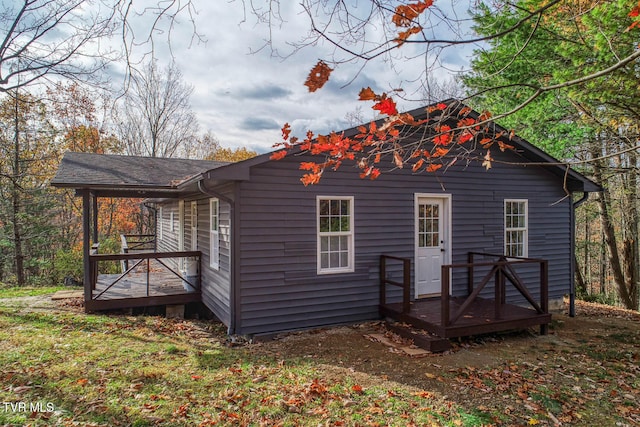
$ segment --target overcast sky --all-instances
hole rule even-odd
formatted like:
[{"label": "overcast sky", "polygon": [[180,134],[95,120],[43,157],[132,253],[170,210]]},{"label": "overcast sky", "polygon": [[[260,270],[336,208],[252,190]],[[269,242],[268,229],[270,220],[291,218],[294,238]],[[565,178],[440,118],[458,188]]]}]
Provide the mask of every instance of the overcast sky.
[{"label": "overcast sky", "polygon": [[[270,48],[261,49],[271,33],[274,47],[282,56],[291,53],[292,49],[288,42],[300,39],[309,27],[308,18],[303,14],[297,2],[281,1],[286,5],[281,12],[285,22],[278,27],[256,23],[256,18],[249,11],[245,12],[242,2],[200,1],[195,3],[198,13],[195,17],[197,31],[207,40],[203,43],[192,40],[192,27],[184,14],[175,25],[171,36],[173,56],[184,76],[184,81],[195,88],[190,103],[199,120],[202,134],[209,129],[226,148],[244,146],[260,152],[269,151],[274,143],[280,141],[280,129],[286,121],[292,125],[294,134],[303,135],[307,129],[322,133],[351,127],[345,116],[360,107],[365,121],[374,118],[370,103],[357,101],[359,89],[368,86],[378,92],[401,87],[410,98],[421,98],[416,91],[420,81],[411,81],[421,77],[426,58],[408,45],[402,48],[403,54],[415,58],[394,63],[398,70],[393,70],[389,63],[381,60],[371,62],[359,73],[360,65],[344,65],[334,71],[328,84],[315,93],[309,93],[303,84],[312,66],[329,52],[330,46],[319,45],[301,50],[284,60],[275,56]],[[449,69],[460,70],[467,63],[470,49],[448,50],[442,58]],[[160,66],[171,60],[169,51],[156,45]],[[401,109],[412,109],[422,105],[418,102],[402,104]],[[439,71],[436,77],[443,78],[445,71]]]}]

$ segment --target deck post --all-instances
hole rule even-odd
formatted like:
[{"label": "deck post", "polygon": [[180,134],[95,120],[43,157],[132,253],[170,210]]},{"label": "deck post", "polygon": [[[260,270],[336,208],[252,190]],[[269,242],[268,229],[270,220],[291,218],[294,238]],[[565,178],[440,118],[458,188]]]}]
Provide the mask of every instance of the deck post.
[{"label": "deck post", "polygon": [[82,192],[83,242],[83,262],[84,298],[85,302],[90,301],[92,297],[92,282],[93,276],[91,270],[90,258],[91,238],[90,221],[91,207],[90,192],[86,190]]},{"label": "deck post", "polygon": [[[543,259],[540,263],[540,278],[541,282],[540,297],[541,298],[540,305],[542,310],[546,315],[549,311],[548,306],[548,261]],[[547,335],[548,331],[548,324],[545,323],[540,326],[540,335]]]},{"label": "deck post", "polygon": [[147,258],[146,278],[146,294],[147,298],[149,296],[150,286],[150,258]]},{"label": "deck post", "polygon": [[91,193],[92,204],[92,208],[93,236],[93,243],[98,243],[99,239],[98,232],[98,199],[94,191]]},{"label": "deck post", "polygon": [[468,294],[469,296],[473,292],[474,284],[474,267],[473,269],[474,256],[473,252],[469,252],[468,255],[468,266],[467,270],[468,278],[467,288]]},{"label": "deck post", "polygon": [[441,325],[445,327],[449,326],[450,322],[450,315],[449,311],[450,307],[449,298],[449,292],[450,272],[449,268],[445,264],[441,268]]},{"label": "deck post", "polygon": [[408,314],[410,311],[410,287],[411,281],[410,260],[406,258],[403,262],[403,313]]},{"label": "deck post", "polygon": [[505,283],[503,271],[504,265],[502,265],[496,269],[495,278],[495,299],[494,303],[495,313],[495,319],[502,319],[502,306],[505,301]]},{"label": "deck post", "polygon": [[380,305],[386,305],[386,259],[384,255],[380,255],[379,279],[380,281]]}]

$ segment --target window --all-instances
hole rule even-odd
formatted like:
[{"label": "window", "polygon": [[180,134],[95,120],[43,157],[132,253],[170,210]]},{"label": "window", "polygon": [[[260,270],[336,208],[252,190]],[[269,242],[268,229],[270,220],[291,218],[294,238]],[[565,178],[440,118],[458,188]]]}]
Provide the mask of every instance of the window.
[{"label": "window", "polygon": [[220,256],[219,243],[219,200],[214,198],[210,200],[210,266],[215,269],[219,269],[219,260]]},{"label": "window", "polygon": [[318,258],[317,262],[319,274],[330,273],[354,272],[354,256],[353,209],[353,197],[317,197]]},{"label": "window", "polygon": [[174,212],[170,212],[170,231],[175,232],[175,217]]},{"label": "window", "polygon": [[505,255],[515,257],[528,257],[528,204],[527,200],[505,200],[504,210],[505,216],[505,234],[504,238],[505,248]]}]

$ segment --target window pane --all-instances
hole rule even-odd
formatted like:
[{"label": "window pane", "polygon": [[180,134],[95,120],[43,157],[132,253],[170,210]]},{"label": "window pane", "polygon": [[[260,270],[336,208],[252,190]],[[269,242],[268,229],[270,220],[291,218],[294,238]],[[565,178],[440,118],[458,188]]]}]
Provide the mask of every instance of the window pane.
[{"label": "window pane", "polygon": [[340,201],[336,200],[331,200],[330,203],[330,215],[333,216],[339,216],[340,214]]},{"label": "window pane", "polygon": [[329,262],[330,268],[336,268],[340,267],[340,262],[339,264],[340,257],[340,253],[338,252],[333,252],[329,254],[330,260]]},{"label": "window pane", "polygon": [[329,268],[329,254],[327,253],[321,253],[321,268],[325,269]]},{"label": "window pane", "polygon": [[343,216],[341,219],[341,224],[340,231],[349,231],[350,229],[350,216]]},{"label": "window pane", "polygon": [[320,200],[320,202],[319,215],[324,216],[328,216],[329,214],[329,200]]},{"label": "window pane", "polygon": [[321,246],[320,250],[322,251],[320,252],[327,252],[329,247],[329,237],[321,237],[320,240]]},{"label": "window pane", "polygon": [[327,217],[321,217],[320,220],[320,232],[326,232],[330,231],[329,224],[329,218]]}]

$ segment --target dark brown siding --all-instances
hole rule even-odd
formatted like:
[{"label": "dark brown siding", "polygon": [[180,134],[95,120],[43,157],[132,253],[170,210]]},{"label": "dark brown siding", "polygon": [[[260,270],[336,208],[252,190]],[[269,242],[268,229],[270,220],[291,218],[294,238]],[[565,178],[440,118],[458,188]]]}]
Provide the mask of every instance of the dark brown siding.
[{"label": "dark brown siding", "polygon": [[[309,159],[295,157],[276,162],[268,162],[252,168],[250,181],[241,183],[240,236],[240,278],[238,295],[240,303],[238,333],[254,334],[373,319],[378,317],[378,258],[382,253],[414,259],[414,193],[452,194],[452,263],[465,263],[469,251],[503,253],[503,204],[505,198],[529,199],[529,256],[549,259],[551,298],[560,298],[569,291],[570,200],[563,192],[561,179],[538,167],[519,167],[495,163],[493,169],[486,171],[477,164],[461,167],[455,166],[439,176],[428,174],[414,175],[405,170],[386,172],[376,181],[360,180],[356,170],[346,165],[336,172],[327,172],[318,186],[304,187],[300,182],[299,162]],[[354,197],[355,232],[355,273],[318,275],[316,271],[316,195]],[[463,293],[465,276],[454,274],[454,294]],[[537,270],[520,272],[524,280],[537,278]],[[512,154],[503,154],[506,160],[521,160]]]}]

